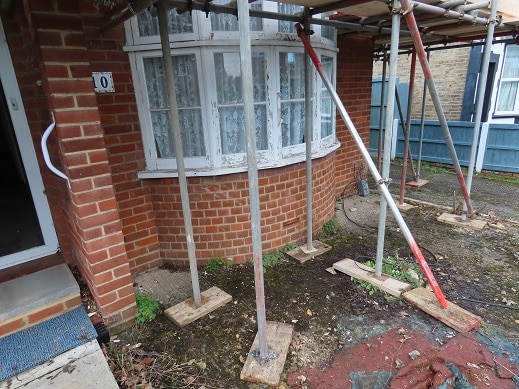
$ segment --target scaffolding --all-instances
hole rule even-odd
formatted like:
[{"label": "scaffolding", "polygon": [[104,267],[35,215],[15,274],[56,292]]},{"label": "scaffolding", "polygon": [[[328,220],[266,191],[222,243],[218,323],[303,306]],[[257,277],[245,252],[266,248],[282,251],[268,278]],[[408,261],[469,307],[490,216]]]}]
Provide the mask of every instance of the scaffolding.
[{"label": "scaffolding", "polygon": [[[411,95],[414,87],[414,70],[417,58],[425,77],[424,94],[429,91],[438,117],[464,199],[467,215],[472,216],[474,212],[470,197],[470,186],[475,157],[475,145],[473,145],[467,183],[461,169],[429,65],[425,45],[430,45],[486,39],[482,78],[484,86],[488,68],[489,48],[494,36],[515,35],[516,26],[505,23],[496,14],[497,0],[493,0],[490,15],[480,11],[489,5],[488,1],[471,4],[464,0],[434,1],[390,0],[386,2],[378,0],[341,0],[329,3],[309,0],[292,0],[288,2],[305,6],[305,11],[297,16],[250,9],[247,0],[221,5],[205,1],[181,0],[161,0],[158,5],[163,57],[171,57],[169,38],[166,27],[166,8],[175,8],[181,11],[198,11],[230,14],[239,16],[240,50],[247,150],[247,157],[258,331],[258,348],[250,351],[258,364],[263,365],[280,357],[270,349],[267,331],[263,277],[260,217],[252,87],[251,42],[249,30],[249,16],[294,22],[305,49],[306,83],[305,103],[307,110],[306,146],[307,166],[307,250],[312,250],[312,197],[311,142],[312,136],[311,119],[311,86],[309,59],[313,62],[376,182],[381,198],[375,275],[381,275],[387,207],[392,211],[401,230],[442,308],[446,308],[448,304],[418,245],[414,239],[388,189],[391,133],[395,100],[395,83],[399,50],[413,50],[412,75],[409,86]],[[311,45],[308,36],[312,24],[335,27],[339,34],[361,33],[372,35],[375,49],[383,51],[385,77],[387,52],[389,51],[389,74],[386,102],[385,136],[379,138],[379,153],[383,145],[383,156],[379,155],[377,168]],[[168,85],[168,96],[178,173],[195,304],[200,304],[200,295],[185,173],[171,62],[165,60]],[[106,30],[154,4],[157,0],[137,0],[131,3],[122,2],[107,14],[110,19],[101,31]],[[405,142],[402,188],[404,187],[407,161],[409,150],[410,106],[404,128]],[[481,87],[477,97],[477,109],[474,138],[477,143],[484,91]],[[420,148],[417,171],[412,173],[416,181],[420,175],[421,149]],[[313,16],[332,11],[337,12],[327,19]],[[400,26],[400,17],[406,18],[407,29]],[[422,108],[422,125],[419,139],[423,139],[423,126],[424,108]],[[403,202],[404,193],[400,192],[399,202]]]}]

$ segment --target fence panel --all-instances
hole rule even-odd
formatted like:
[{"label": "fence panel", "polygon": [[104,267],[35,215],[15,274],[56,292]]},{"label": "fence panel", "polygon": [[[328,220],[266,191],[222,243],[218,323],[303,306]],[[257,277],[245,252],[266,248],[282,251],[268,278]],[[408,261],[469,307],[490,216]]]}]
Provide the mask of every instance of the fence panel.
[{"label": "fence panel", "polygon": [[519,173],[519,125],[515,124],[490,124],[485,154],[483,162],[483,169]]}]

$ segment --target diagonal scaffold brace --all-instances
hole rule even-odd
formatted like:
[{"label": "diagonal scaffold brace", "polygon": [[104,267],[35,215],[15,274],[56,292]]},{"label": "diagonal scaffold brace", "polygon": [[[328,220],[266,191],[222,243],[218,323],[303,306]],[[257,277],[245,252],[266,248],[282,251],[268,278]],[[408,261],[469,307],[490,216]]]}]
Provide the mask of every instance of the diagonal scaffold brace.
[{"label": "diagonal scaffold brace", "polygon": [[[414,46],[416,52],[423,72],[426,85],[431,97],[448,149],[465,202],[469,217],[475,217],[474,212],[470,197],[469,189],[466,184],[451,136],[448,125],[447,120],[440,101],[427,58],[427,54],[423,45],[417,23],[413,11],[414,5],[408,0],[401,0],[402,9],[405,10],[403,14],[409,29]],[[427,5],[421,5],[425,7]]]},{"label": "diagonal scaffold brace", "polygon": [[422,271],[433,291],[438,301],[441,308],[447,308],[448,303],[444,295],[426,261],[420,249],[401,214],[395,202],[390,193],[385,180],[381,176],[378,170],[346,110],[317,55],[310,42],[308,37],[300,23],[296,23],[295,27],[299,36],[308,52],[315,67],[332,98],[348,130],[368,167],[369,170],[376,182],[380,193],[384,197],[396,220],[406,240]]}]

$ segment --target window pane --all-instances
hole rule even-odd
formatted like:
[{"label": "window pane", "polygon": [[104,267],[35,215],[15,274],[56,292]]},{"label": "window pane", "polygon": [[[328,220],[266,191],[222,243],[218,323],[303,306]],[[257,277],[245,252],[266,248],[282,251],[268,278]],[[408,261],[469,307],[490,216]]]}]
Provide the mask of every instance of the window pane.
[{"label": "window pane", "polygon": [[497,111],[514,111],[514,109],[516,102],[518,90],[519,82],[502,82],[500,87],[499,102],[498,100]]},{"label": "window pane", "polygon": [[503,78],[519,78],[519,46],[514,45],[512,46],[507,46],[505,63],[503,73]]},{"label": "window pane", "polygon": [[[222,153],[225,155],[237,153],[246,153],[246,138],[243,105],[230,107],[220,107],[218,111],[219,113],[222,144]],[[266,126],[267,121],[266,114],[266,104],[259,104],[254,106],[256,137],[256,146],[258,150],[266,150],[268,147],[267,141]]]},{"label": "window pane", "polygon": [[304,142],[305,125],[304,100],[305,96],[304,85],[305,81],[304,74],[304,55],[301,53],[280,53],[280,85],[282,142],[283,147],[299,144]]},{"label": "window pane", "polygon": [[[321,35],[322,37],[330,40],[335,41],[335,29],[334,27],[322,25],[321,28]],[[324,16],[323,19],[325,19]]]},{"label": "window pane", "polygon": [[[282,3],[278,3],[278,12],[281,14],[285,14],[292,15],[303,11],[304,7],[302,6],[290,4]],[[278,23],[278,31],[285,33],[291,33],[296,34],[295,26],[294,28],[295,23],[291,21],[283,21],[279,20]]]},{"label": "window pane", "polygon": [[[187,33],[193,33],[193,24],[191,15],[189,12],[185,12],[179,15],[175,9],[168,10],[168,30],[170,34]],[[148,10],[137,15],[139,34],[139,36],[154,36],[159,35],[158,18],[152,15]]]},{"label": "window pane", "polygon": [[[228,14],[221,14],[211,13],[210,16],[211,22],[211,26],[213,31],[239,31],[238,20],[236,16]],[[251,31],[262,31],[263,27],[261,18],[251,17],[249,24]],[[251,4],[250,7],[251,9],[260,10],[262,9],[262,1],[258,1]],[[230,2],[227,0],[213,0],[212,3],[215,4],[225,5]]]},{"label": "window pane", "polygon": [[[205,156],[205,148],[198,82],[196,59],[195,55],[182,55],[172,57],[175,76],[175,82],[178,111],[184,153],[185,157]],[[174,157],[173,143],[168,113],[167,92],[162,57],[143,58],[144,69],[152,124],[157,153],[159,158],[170,158]]]},{"label": "window pane", "polygon": [[[241,78],[240,58],[238,53],[215,53],[214,58],[217,93],[217,101],[220,120],[220,132],[222,143],[222,154],[242,153],[246,152],[244,115]],[[266,81],[265,61],[263,53],[252,52],[253,78],[253,91],[255,106],[256,147],[259,151],[268,149],[267,138]]]},{"label": "window pane", "polygon": [[[334,105],[332,101],[331,97],[323,82],[321,89],[321,138],[325,138],[327,136],[332,135],[333,131],[333,116]],[[322,55],[321,60],[324,68],[330,80],[334,80],[333,73],[333,57],[323,56]]]}]

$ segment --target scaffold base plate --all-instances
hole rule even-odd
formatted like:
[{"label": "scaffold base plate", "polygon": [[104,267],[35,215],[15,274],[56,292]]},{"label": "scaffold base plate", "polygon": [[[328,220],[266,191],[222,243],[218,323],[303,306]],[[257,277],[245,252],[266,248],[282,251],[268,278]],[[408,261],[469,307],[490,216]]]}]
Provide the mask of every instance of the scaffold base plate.
[{"label": "scaffold base plate", "polygon": [[201,293],[201,302],[199,306],[194,305],[193,297],[165,310],[164,313],[166,317],[177,325],[183,327],[226,304],[232,300],[232,296],[223,291],[217,287],[214,286]]},{"label": "scaffold base plate", "polygon": [[399,204],[397,201],[397,206],[400,211],[402,212],[406,212],[412,209],[416,208],[416,206],[407,203]]},{"label": "scaffold base plate", "polygon": [[424,180],[420,179],[416,181],[411,181],[406,183],[406,186],[414,188],[419,188],[429,183],[429,180]]},{"label": "scaffold base plate", "polygon": [[444,213],[436,219],[440,222],[466,228],[472,229],[478,231],[482,231],[485,227],[487,223],[486,221],[474,219],[467,218],[466,222],[462,220],[461,216],[449,213]]},{"label": "scaffold base plate", "polygon": [[312,243],[314,250],[308,252],[306,243],[305,245],[289,251],[285,254],[301,263],[303,263],[316,257],[323,254],[331,249],[331,246],[325,244],[319,241],[315,240]]},{"label": "scaffold base plate", "polygon": [[240,375],[240,379],[246,381],[260,383],[276,387],[279,385],[281,375],[283,371],[290,343],[291,343],[293,332],[293,326],[286,323],[273,322],[267,321],[266,331],[267,333],[267,343],[269,348],[275,353],[276,357],[261,364],[255,356],[259,347],[259,337],[257,333]]}]

